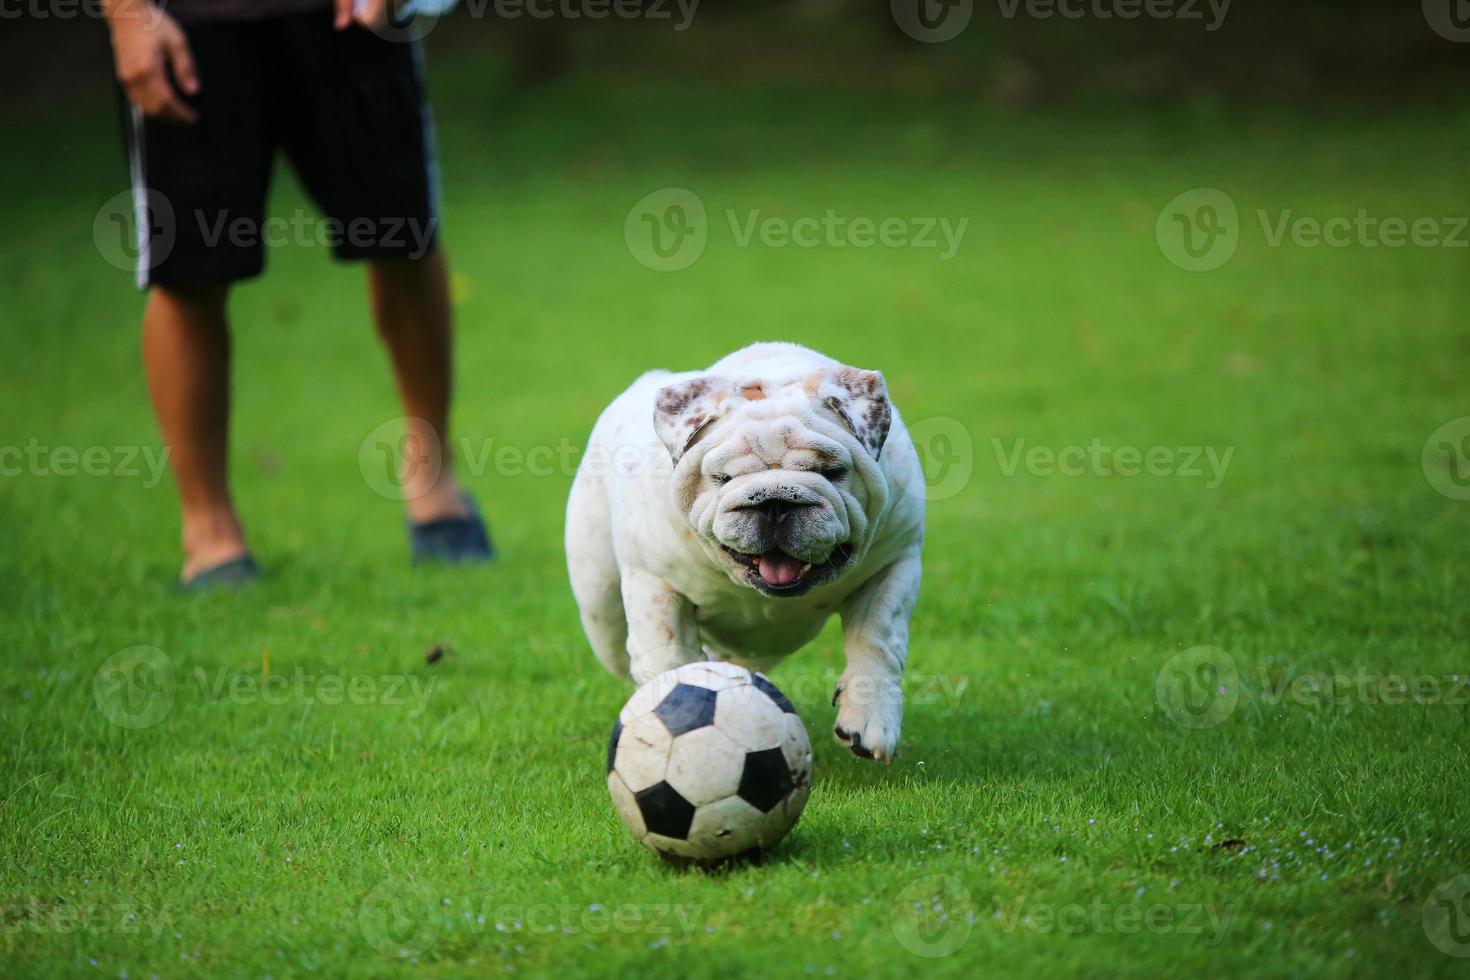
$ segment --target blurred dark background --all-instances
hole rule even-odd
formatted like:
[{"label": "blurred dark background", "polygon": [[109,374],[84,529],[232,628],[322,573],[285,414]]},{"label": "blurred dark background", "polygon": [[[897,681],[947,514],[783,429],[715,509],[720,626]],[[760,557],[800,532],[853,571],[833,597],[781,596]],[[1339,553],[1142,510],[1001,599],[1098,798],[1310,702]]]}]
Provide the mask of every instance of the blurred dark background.
[{"label": "blurred dark background", "polygon": [[[1175,0],[1172,17],[1100,15],[1126,6],[1130,0],[1071,0],[1080,17],[1034,15],[1049,8],[1011,0],[976,2],[967,29],[944,43],[920,43],[902,32],[886,0],[699,0],[686,30],[676,30],[685,15],[672,0],[662,2],[663,17],[568,17],[588,5],[545,0],[535,18],[515,0],[466,0],[425,36],[431,51],[474,48],[503,66],[504,91],[538,85],[569,75],[701,83],[768,81],[894,91],[912,95],[970,93],[985,107],[1020,112],[1057,105],[1182,103],[1230,107],[1268,102],[1383,110],[1406,104],[1421,108],[1461,95],[1470,72],[1470,46],[1433,29],[1435,21],[1470,36],[1470,15],[1463,0],[1428,0],[1424,2],[1238,1],[1212,7],[1206,0]],[[0,108],[49,110],[104,93],[111,81],[107,37],[94,0],[5,0],[0,5]]]}]

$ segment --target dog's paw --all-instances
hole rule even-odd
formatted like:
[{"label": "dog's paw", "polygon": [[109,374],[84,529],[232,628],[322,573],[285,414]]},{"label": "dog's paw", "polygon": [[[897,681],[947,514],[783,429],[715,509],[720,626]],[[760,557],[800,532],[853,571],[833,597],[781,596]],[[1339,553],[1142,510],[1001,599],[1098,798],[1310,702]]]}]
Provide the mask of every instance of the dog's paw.
[{"label": "dog's paw", "polygon": [[902,691],[897,681],[877,678],[870,675],[845,675],[839,681],[833,695],[833,704],[839,708],[833,734],[837,741],[845,745],[857,756],[891,762],[898,747],[902,717]]}]

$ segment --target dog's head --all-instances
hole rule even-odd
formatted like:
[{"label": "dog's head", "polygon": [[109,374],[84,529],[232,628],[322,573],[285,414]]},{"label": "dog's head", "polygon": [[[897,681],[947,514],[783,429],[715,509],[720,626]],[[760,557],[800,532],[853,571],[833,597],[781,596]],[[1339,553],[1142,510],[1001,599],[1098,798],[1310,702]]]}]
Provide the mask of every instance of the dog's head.
[{"label": "dog's head", "polygon": [[737,582],[769,596],[792,597],[839,578],[866,553],[873,518],[886,506],[889,488],[879,461],[893,414],[880,373],[834,366],[794,379],[732,378],[709,374],[660,389],[655,410],[655,430],[675,462],[673,487],[676,503],[708,554]]}]

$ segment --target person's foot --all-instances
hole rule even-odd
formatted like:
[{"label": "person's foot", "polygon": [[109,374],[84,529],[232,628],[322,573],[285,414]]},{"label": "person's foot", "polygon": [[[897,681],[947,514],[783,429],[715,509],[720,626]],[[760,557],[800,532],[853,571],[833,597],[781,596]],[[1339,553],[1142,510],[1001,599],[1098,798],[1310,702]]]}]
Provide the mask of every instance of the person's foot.
[{"label": "person's foot", "polygon": [[463,493],[459,501],[461,514],[442,516],[423,521],[409,520],[408,525],[412,560],[415,565],[426,562],[436,562],[450,564],[479,564],[494,560],[494,549],[485,524],[472,498]]},{"label": "person's foot", "polygon": [[473,508],[466,493],[452,474],[443,473],[431,482],[417,484],[411,479],[406,479],[404,487],[405,503],[408,518],[411,523],[420,524],[447,518],[467,518],[471,513]]},{"label": "person's foot", "polygon": [[252,556],[247,553],[243,555],[203,569],[177,583],[178,591],[188,594],[240,589],[255,582],[259,577],[259,570]]},{"label": "person's foot", "polygon": [[250,558],[241,524],[233,509],[228,507],[185,515],[182,542],[185,558],[180,574],[180,584],[186,584],[213,570],[218,569],[238,560]]}]

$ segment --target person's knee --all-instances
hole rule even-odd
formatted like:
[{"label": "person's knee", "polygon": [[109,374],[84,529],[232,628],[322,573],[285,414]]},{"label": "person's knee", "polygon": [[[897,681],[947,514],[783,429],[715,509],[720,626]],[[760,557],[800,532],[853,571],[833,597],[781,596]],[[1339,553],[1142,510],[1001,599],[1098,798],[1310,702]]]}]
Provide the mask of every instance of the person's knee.
[{"label": "person's knee", "polygon": [[150,287],[150,301],[173,312],[189,315],[192,320],[196,318],[212,322],[223,321],[230,288],[228,283],[200,283],[196,284],[156,284]]}]

